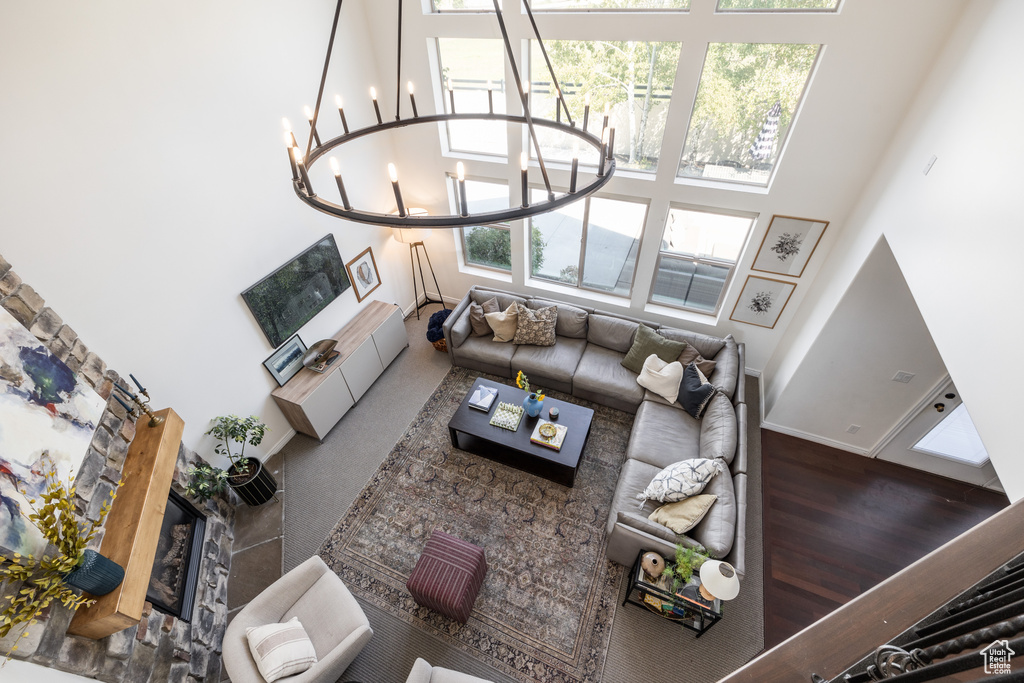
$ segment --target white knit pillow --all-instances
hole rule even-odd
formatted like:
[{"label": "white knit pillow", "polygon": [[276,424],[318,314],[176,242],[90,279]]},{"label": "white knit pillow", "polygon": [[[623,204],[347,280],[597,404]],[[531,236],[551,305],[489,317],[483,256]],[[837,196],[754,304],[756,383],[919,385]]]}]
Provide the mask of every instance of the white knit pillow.
[{"label": "white knit pillow", "polygon": [[268,683],[272,683],[281,678],[294,675],[305,671],[318,661],[313,644],[296,616],[287,622],[271,624],[259,627],[250,627],[246,631],[250,651],[261,674]]},{"label": "white knit pillow", "polygon": [[649,499],[666,503],[679,501],[700,493],[713,477],[725,469],[725,464],[718,460],[695,458],[674,463],[658,473],[644,491],[636,496],[641,501]]},{"label": "white knit pillow", "polygon": [[678,361],[667,363],[656,354],[651,354],[644,362],[642,370],[636,379],[639,385],[659,395],[670,403],[674,403],[677,399],[684,370],[682,364]]}]

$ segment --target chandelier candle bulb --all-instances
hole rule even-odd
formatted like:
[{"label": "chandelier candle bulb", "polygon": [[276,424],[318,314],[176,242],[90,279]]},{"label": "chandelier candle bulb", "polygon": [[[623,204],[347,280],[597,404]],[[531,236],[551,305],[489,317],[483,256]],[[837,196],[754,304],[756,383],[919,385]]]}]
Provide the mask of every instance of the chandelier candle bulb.
[{"label": "chandelier candle bulb", "polygon": [[561,124],[561,93],[560,89],[556,89],[556,122]]},{"label": "chandelier candle bulb", "polygon": [[522,196],[522,206],[525,208],[529,206],[528,169],[528,154],[524,151],[521,155],[521,174]]},{"label": "chandelier candle bulb", "polygon": [[345,136],[349,134],[349,129],[344,111],[343,112],[342,101],[340,95],[335,95],[335,101],[343,127],[344,132]]},{"label": "chandelier candle bulb", "polygon": [[293,132],[290,122],[287,118],[282,118],[282,124],[284,128],[286,136],[290,139],[290,147],[298,147],[298,144]]},{"label": "chandelier candle bulb", "polygon": [[333,156],[329,158],[329,163],[335,176],[338,189],[344,207],[347,211],[351,210],[351,207],[341,176],[340,166],[337,158]]},{"label": "chandelier candle bulb", "polygon": [[590,111],[590,93],[588,92],[585,96],[585,104],[584,111],[582,128],[585,133],[588,127]]},{"label": "chandelier candle bulb", "polygon": [[573,155],[571,169],[569,193],[572,194],[576,193],[578,173],[579,139],[574,137],[573,140]]},{"label": "chandelier candle bulb", "polygon": [[418,117],[418,112],[416,103],[414,95],[414,85],[410,80],[407,85],[412,110],[413,114],[413,117]]},{"label": "chandelier candle bulb", "polygon": [[371,87],[370,90],[371,97],[377,120],[378,125],[382,125],[383,122],[379,106],[377,99],[377,95],[375,87]]},{"label": "chandelier candle bulb", "polygon": [[406,215],[406,210],[398,182],[398,177],[396,168],[393,163],[388,163],[388,171],[390,179],[392,183],[398,209],[399,216],[404,218]]},{"label": "chandelier candle bulb", "polygon": [[305,188],[306,194],[310,197],[314,197],[316,196],[312,188],[311,184],[301,151],[297,146],[292,148],[295,158],[295,162],[302,180],[302,183]]},{"label": "chandelier candle bulb", "polygon": [[608,127],[609,123],[610,105],[606,102],[604,111],[602,127],[602,131],[605,131]]},{"label": "chandelier candle bulb", "polygon": [[293,182],[299,179],[297,166],[296,165],[293,149],[297,147],[291,143],[294,141],[290,138],[290,134],[286,132],[284,135],[284,139],[288,153],[289,161],[292,173],[292,178]]},{"label": "chandelier candle bulb", "polygon": [[304,112],[306,117],[309,123],[311,130],[315,140],[318,147],[322,146],[322,144],[314,124],[314,114],[309,106],[304,106]]},{"label": "chandelier candle bulb", "polygon": [[450,107],[450,111],[452,114],[456,113],[454,93],[452,80],[449,78],[447,81],[447,88],[449,97]]},{"label": "chandelier candle bulb", "polygon": [[605,170],[605,164],[609,138],[609,128],[604,128],[602,139],[602,146],[599,155],[599,163],[597,175],[599,176],[604,176]]},{"label": "chandelier candle bulb", "polygon": [[463,162],[457,162],[457,176],[459,192],[460,210],[460,214],[463,216],[468,216],[468,210],[467,195],[465,179],[465,170]]},{"label": "chandelier candle bulb", "polygon": [[611,126],[608,130],[607,155],[607,159],[610,160],[613,158],[613,154],[615,133],[615,128]]},{"label": "chandelier candle bulb", "polygon": [[492,114],[494,113],[493,97],[493,82],[489,80],[487,88],[488,88],[488,101],[489,113]]}]

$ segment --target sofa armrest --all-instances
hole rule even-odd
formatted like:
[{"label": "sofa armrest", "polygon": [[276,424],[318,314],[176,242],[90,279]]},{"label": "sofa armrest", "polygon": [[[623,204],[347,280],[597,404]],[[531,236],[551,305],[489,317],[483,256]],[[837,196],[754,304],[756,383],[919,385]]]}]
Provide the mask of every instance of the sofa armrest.
[{"label": "sofa armrest", "polygon": [[733,397],[733,403],[736,405],[746,402],[745,389],[745,343],[742,342],[737,344],[738,350],[738,368],[736,388]]},{"label": "sofa armrest", "polygon": [[451,365],[455,365],[454,352],[455,345],[453,341],[452,329],[458,319],[460,319],[467,310],[472,300],[468,291],[467,293],[455,308],[445,321],[442,327],[449,355]]},{"label": "sofa armrest", "polygon": [[[608,559],[626,567],[632,566],[641,550],[659,552],[663,557],[673,558],[675,554],[675,543],[651,535],[621,522],[617,522],[613,527],[608,539],[606,550],[606,555]],[[699,550],[705,550],[702,545],[687,536],[677,536],[679,544]]]},{"label": "sofa armrest", "polygon": [[306,671],[288,679],[290,683],[316,683],[322,681],[337,680],[344,672],[369,641],[374,632],[369,625],[362,625],[350,634],[324,657]]},{"label": "sofa armrest", "polygon": [[725,559],[735,568],[738,575],[741,579],[745,576],[745,556],[747,505],[747,474],[736,474],[733,480],[736,498],[737,511],[735,537],[732,549]]},{"label": "sofa armrest", "polygon": [[748,463],[748,437],[747,430],[748,412],[746,404],[742,403],[735,406],[737,421],[737,439],[736,450],[730,467],[730,471],[734,476],[738,474],[746,474]]}]

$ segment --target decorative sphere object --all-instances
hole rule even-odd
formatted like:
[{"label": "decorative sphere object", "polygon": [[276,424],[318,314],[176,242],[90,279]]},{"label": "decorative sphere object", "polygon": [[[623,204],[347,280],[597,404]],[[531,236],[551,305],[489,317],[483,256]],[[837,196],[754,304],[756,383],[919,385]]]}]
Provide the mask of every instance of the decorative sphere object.
[{"label": "decorative sphere object", "polygon": [[557,419],[559,412],[557,407],[551,406],[548,413],[550,419]]},{"label": "decorative sphere object", "polygon": [[641,561],[641,566],[646,573],[653,578],[659,577],[665,569],[665,560],[660,554],[653,552],[648,552],[643,555]]}]

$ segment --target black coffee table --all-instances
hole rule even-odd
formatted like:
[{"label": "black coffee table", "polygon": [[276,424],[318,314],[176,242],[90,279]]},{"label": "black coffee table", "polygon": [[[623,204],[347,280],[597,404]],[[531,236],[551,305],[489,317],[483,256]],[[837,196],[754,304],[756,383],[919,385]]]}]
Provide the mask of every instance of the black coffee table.
[{"label": "black coffee table", "polygon": [[[528,394],[518,388],[478,378],[448,423],[452,446],[531,473],[569,487],[573,486],[576,473],[591,427],[594,410],[551,398],[545,398],[540,416],[532,418],[524,414],[515,433],[489,424],[498,403],[505,402],[520,406]],[[548,411],[552,406],[557,407],[560,415],[552,422],[567,426],[568,430],[561,449],[557,451],[531,442],[530,438],[539,420],[548,419]],[[498,392],[489,411],[485,412],[468,407],[468,401],[478,386],[494,387]]]}]

